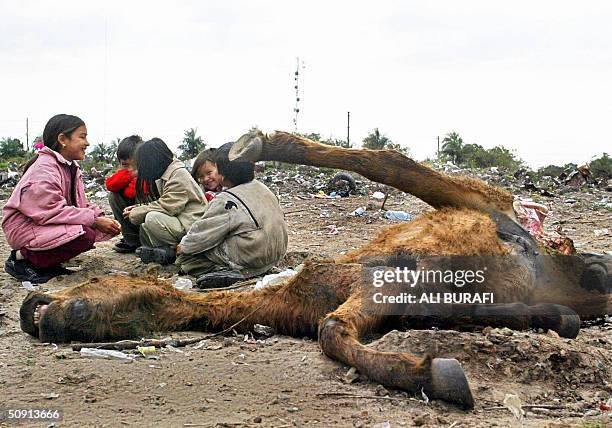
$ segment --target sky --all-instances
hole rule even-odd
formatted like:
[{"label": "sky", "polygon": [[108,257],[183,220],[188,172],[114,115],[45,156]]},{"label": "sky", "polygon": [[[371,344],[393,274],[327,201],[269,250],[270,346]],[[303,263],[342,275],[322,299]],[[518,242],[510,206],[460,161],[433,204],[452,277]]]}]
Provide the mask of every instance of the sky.
[{"label": "sky", "polygon": [[0,0],[0,137],[25,138],[27,117],[31,138],[41,134],[47,120],[56,113],[76,114],[87,123],[90,143],[107,142],[136,133],[145,138],[159,137],[176,149],[186,129],[194,127],[212,148],[236,139],[254,125],[266,132],[277,130],[294,131],[295,74],[299,56],[299,109],[297,131],[318,133],[324,138],[346,139],[347,115],[350,111],[350,141],[357,145],[375,128],[409,150],[418,161],[435,155],[438,136],[457,131],[464,141],[490,148],[500,144],[511,149],[531,166],[586,162],[605,151],[612,152],[608,130],[612,112],[612,3],[604,1],[522,1],[502,2],[462,0],[416,1],[263,0],[181,1],[67,1]]}]

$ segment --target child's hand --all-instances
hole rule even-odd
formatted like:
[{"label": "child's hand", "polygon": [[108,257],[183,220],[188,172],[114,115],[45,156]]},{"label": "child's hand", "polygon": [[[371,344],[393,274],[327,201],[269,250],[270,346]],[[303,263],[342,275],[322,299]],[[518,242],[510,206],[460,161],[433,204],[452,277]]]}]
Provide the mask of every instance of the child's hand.
[{"label": "child's hand", "polygon": [[92,227],[104,233],[109,234],[114,236],[119,234],[121,231],[121,226],[116,220],[101,216],[97,217]]},{"label": "child's hand", "polygon": [[123,212],[123,217],[127,220],[129,220],[129,217],[130,213],[135,206],[136,205],[132,205],[125,208]]},{"label": "child's hand", "polygon": [[179,243],[176,247],[176,254],[177,256],[181,254],[182,250],[182,248],[180,244]]}]

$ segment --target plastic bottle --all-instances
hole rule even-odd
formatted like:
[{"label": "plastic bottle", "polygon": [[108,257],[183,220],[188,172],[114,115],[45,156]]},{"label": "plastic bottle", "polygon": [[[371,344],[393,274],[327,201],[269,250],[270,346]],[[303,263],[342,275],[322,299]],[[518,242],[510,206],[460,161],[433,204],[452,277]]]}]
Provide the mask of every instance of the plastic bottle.
[{"label": "plastic bottle", "polygon": [[92,358],[111,359],[122,360],[128,362],[133,362],[134,358],[133,356],[116,350],[110,350],[91,348],[81,348],[80,352],[81,356]]},{"label": "plastic bottle", "polygon": [[413,215],[404,211],[392,211],[390,210],[385,212],[385,216],[387,219],[405,221],[409,221],[413,219],[414,217]]}]

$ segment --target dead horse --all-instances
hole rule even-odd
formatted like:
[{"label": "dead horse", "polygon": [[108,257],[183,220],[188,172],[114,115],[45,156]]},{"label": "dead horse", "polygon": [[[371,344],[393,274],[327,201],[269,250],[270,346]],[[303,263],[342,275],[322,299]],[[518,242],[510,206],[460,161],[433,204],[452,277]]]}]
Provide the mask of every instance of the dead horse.
[{"label": "dead horse", "polygon": [[[580,316],[588,318],[609,313],[611,308],[612,268],[610,257],[592,254],[569,257],[552,253],[538,244],[516,221],[511,195],[477,180],[448,176],[421,165],[397,152],[348,149],[324,145],[282,131],[267,135],[257,131],[242,136],[232,148],[231,158],[251,161],[272,160],[350,170],[418,197],[438,209],[408,222],[389,227],[361,248],[332,260],[307,262],[300,273],[284,284],[257,291],[237,292],[183,293],[163,281],[132,276],[106,276],[50,294],[30,292],[20,308],[21,329],[45,342],[98,341],[144,337],[154,331],[193,330],[219,331],[243,320],[235,330],[249,331],[255,323],[273,326],[280,334],[317,337],[324,354],[358,369],[365,376],[386,386],[415,392],[422,389],[430,396],[472,408],[473,398],[463,370],[457,360],[430,356],[418,357],[407,353],[377,352],[360,341],[370,333],[383,333],[397,327],[410,328],[438,325],[448,328],[466,328],[485,325],[506,326],[516,329],[540,328],[556,330],[561,336],[572,338],[579,334]],[[495,293],[497,303],[438,305],[418,305],[371,304],[372,288],[367,286],[373,270],[416,264],[430,268],[474,267],[474,260],[487,260],[490,268],[487,281],[480,290]]]}]

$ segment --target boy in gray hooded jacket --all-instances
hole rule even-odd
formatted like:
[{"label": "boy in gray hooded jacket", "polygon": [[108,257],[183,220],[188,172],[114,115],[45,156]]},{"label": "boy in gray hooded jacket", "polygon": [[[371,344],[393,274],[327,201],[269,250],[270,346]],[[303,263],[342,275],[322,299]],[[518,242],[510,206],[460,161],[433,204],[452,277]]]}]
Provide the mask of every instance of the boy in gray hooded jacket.
[{"label": "boy in gray hooded jacket", "polygon": [[227,285],[240,279],[259,275],[266,272],[283,258],[287,249],[288,235],[283,213],[277,198],[264,184],[254,179],[254,163],[229,161],[228,156],[232,143],[226,143],[215,152],[215,160],[219,172],[223,179],[224,190],[217,195],[209,204],[201,218],[194,223],[188,233],[182,239],[177,249],[178,257],[176,263],[180,265],[182,271],[198,278],[198,286],[220,286]]}]

